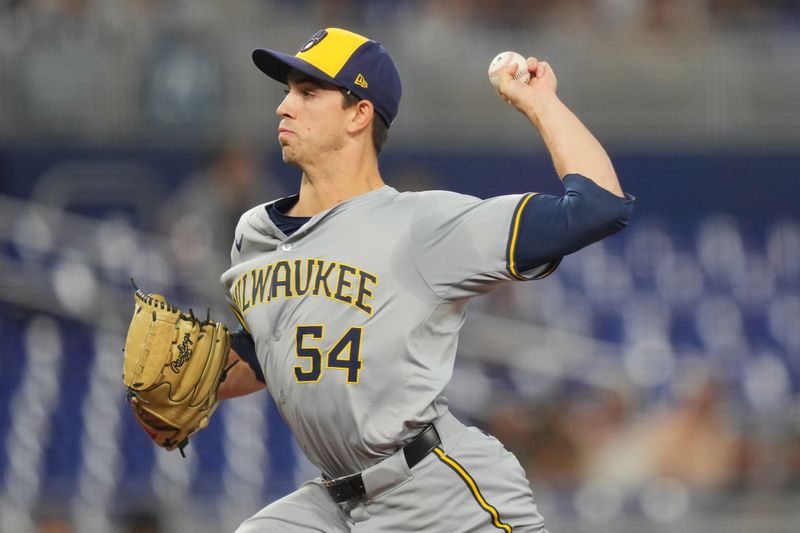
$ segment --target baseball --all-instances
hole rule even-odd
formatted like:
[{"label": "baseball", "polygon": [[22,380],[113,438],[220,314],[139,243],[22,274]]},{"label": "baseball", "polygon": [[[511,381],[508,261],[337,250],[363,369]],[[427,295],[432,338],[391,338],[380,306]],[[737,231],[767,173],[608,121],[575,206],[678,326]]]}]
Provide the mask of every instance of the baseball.
[{"label": "baseball", "polygon": [[499,91],[499,78],[498,74],[500,69],[507,67],[515,63],[519,65],[515,75],[514,79],[527,83],[530,79],[530,75],[526,59],[519,53],[512,51],[506,51],[497,55],[490,64],[488,71],[489,80],[495,89]]}]

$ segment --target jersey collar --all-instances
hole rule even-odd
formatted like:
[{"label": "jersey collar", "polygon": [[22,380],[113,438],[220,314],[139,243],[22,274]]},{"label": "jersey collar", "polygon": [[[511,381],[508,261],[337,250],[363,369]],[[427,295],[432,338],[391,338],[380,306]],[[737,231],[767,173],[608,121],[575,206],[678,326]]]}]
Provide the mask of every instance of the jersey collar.
[{"label": "jersey collar", "polygon": [[298,194],[283,197],[267,203],[258,211],[260,229],[282,241],[298,240],[323,221],[334,215],[365,204],[382,197],[398,194],[397,190],[385,184],[381,187],[356,196],[341,202],[332,207],[313,216],[288,238],[272,221],[267,214],[266,208],[271,205],[292,204],[299,198]]}]

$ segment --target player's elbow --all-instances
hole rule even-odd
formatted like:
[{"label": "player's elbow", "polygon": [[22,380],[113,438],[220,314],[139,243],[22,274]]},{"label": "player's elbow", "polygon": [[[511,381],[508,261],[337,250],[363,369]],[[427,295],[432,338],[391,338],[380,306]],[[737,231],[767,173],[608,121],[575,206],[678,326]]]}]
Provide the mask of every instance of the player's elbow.
[{"label": "player's elbow", "polygon": [[519,238],[514,251],[515,262],[522,267],[531,268],[567,255],[622,230],[628,223],[632,213],[634,198],[629,195],[619,197],[584,177],[579,175],[570,175],[565,178],[566,193],[561,196],[537,195],[530,201],[522,215],[519,232]]},{"label": "player's elbow", "polygon": [[583,176],[575,174],[566,177],[564,181],[567,191],[564,197],[564,207],[566,211],[566,224],[565,231],[578,235],[582,235],[591,243],[618,232],[625,228],[628,224],[632,214],[635,198],[631,195],[618,196],[610,191],[601,187],[591,180]]}]

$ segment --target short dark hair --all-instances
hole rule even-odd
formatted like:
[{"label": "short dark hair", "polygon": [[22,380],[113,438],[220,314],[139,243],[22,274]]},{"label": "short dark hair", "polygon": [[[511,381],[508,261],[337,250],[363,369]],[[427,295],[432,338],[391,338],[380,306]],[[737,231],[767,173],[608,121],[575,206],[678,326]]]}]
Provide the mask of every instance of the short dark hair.
[{"label": "short dark hair", "polygon": [[[388,135],[388,126],[383,119],[376,113],[374,116],[372,128],[372,140],[376,155],[380,154],[386,142]],[[343,103],[344,108],[347,109],[358,104],[363,99],[346,89],[341,89],[344,98]]]}]

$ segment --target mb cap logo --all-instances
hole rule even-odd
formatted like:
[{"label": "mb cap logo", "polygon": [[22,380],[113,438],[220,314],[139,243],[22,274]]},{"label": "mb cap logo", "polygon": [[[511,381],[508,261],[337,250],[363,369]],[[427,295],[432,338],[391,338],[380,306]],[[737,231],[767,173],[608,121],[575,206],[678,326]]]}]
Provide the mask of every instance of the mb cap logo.
[{"label": "mb cap logo", "polygon": [[366,89],[367,87],[368,89],[368,84],[366,80],[363,75],[359,73],[356,78],[354,82],[354,84]]},{"label": "mb cap logo", "polygon": [[300,49],[300,52],[305,52],[309,50],[316,45],[329,34],[325,29],[317,31]]}]

